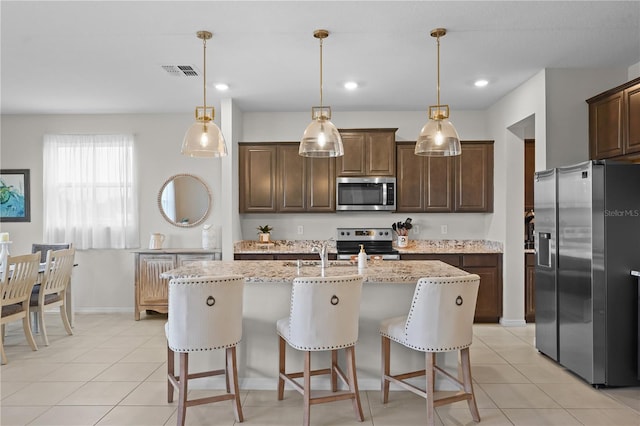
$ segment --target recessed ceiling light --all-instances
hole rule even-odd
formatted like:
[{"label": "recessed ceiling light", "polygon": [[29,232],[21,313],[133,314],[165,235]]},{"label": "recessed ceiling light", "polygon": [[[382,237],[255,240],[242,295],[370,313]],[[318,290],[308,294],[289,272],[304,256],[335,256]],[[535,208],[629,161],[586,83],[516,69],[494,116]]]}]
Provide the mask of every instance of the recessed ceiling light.
[{"label": "recessed ceiling light", "polygon": [[227,84],[223,83],[217,83],[216,85],[215,83],[215,88],[220,91],[225,91],[229,89],[229,86]]},{"label": "recessed ceiling light", "polygon": [[350,90],[354,90],[358,88],[358,83],[356,82],[355,82],[352,81],[344,83],[344,85],[345,89]]},{"label": "recessed ceiling light", "polygon": [[489,82],[487,80],[481,79],[476,81],[475,81],[474,85],[477,87],[483,87],[487,86]]}]

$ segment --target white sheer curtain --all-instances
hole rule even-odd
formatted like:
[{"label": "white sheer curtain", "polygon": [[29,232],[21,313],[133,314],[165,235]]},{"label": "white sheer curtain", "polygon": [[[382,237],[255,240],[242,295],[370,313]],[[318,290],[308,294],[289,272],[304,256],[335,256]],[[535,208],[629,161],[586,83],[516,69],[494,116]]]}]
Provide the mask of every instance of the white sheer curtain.
[{"label": "white sheer curtain", "polygon": [[43,167],[43,193],[44,239],[49,242],[70,242],[78,249],[118,249],[139,247],[137,188],[135,176],[134,139],[132,135],[44,135]]}]

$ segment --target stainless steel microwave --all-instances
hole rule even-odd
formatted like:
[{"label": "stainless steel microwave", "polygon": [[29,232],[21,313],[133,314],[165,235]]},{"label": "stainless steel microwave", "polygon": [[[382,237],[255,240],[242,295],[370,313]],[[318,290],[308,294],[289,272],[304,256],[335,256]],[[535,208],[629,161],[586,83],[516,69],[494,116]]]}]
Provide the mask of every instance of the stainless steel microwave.
[{"label": "stainless steel microwave", "polygon": [[336,211],[392,211],[396,210],[396,177],[338,177],[336,187]]}]

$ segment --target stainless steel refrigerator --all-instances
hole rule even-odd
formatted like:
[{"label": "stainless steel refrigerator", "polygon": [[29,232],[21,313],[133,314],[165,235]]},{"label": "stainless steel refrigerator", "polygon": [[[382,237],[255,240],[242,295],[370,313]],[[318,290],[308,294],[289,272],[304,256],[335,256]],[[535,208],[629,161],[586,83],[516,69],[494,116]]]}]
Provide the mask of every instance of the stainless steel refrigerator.
[{"label": "stainless steel refrigerator", "polygon": [[640,164],[629,164],[606,161],[590,161],[571,166],[537,172],[534,185],[536,226],[536,266],[535,270],[536,342],[537,349],[592,384],[611,386],[640,385],[638,366],[638,290],[636,281],[629,272],[640,264]]}]

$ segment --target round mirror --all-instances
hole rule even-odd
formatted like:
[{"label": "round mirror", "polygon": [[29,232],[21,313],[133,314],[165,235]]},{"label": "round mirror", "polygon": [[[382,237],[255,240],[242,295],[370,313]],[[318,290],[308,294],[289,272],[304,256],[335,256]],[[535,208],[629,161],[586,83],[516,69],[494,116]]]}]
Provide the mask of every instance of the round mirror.
[{"label": "round mirror", "polygon": [[206,219],[210,211],[212,199],[212,195],[210,189],[203,180],[196,176],[188,174],[177,174],[169,178],[162,186],[158,195],[158,206],[162,215],[167,221],[176,226],[183,227],[192,227],[198,225]]}]

